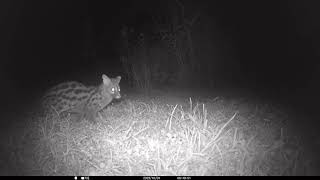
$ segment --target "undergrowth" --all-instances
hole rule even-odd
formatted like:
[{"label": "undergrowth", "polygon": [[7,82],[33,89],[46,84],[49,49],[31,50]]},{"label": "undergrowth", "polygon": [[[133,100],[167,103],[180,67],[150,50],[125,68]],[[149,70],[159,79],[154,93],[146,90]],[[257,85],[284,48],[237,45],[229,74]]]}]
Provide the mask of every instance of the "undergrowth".
[{"label": "undergrowth", "polygon": [[268,105],[261,105],[232,101],[222,98],[215,98],[196,101],[191,98],[183,100],[175,104],[169,103],[159,96],[159,98],[138,100],[128,98],[116,104],[111,105],[100,112],[96,124],[85,120],[79,121],[72,114],[63,117],[56,113],[41,117],[29,117],[28,125],[23,125],[21,129],[12,135],[6,148],[12,154],[10,160],[22,175],[97,175],[116,176],[121,175],[136,176],[188,176],[239,175],[243,176],[260,175],[308,175],[309,161],[304,155],[304,151],[301,147],[298,138],[289,133],[287,129],[287,116]]}]

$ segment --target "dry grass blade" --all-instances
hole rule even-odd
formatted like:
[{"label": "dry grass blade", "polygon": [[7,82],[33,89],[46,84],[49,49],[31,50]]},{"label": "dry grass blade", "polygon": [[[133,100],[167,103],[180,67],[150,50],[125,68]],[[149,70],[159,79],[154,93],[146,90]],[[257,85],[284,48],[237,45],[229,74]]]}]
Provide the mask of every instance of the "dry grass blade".
[{"label": "dry grass blade", "polygon": [[223,126],[216,135],[213,139],[213,141],[216,141],[217,139],[220,135],[226,126],[234,119],[238,112],[235,112],[235,113]]},{"label": "dry grass blade", "polygon": [[203,111],[204,117],[203,118],[204,122],[203,125],[204,123],[203,128],[205,131],[207,128],[208,121],[207,116],[207,109],[205,108],[205,104],[203,104]]},{"label": "dry grass blade", "polygon": [[167,120],[165,126],[166,129],[169,129],[170,132],[171,130],[172,118],[177,106],[177,104],[176,104],[171,113],[170,116]]},{"label": "dry grass blade", "polygon": [[234,119],[238,112],[235,112],[235,113],[222,127],[219,131],[209,143],[206,144],[208,145],[204,146],[206,147],[202,149],[201,152],[202,153],[207,150],[207,147],[208,149],[211,145],[211,144],[216,142],[220,136],[225,127]]}]

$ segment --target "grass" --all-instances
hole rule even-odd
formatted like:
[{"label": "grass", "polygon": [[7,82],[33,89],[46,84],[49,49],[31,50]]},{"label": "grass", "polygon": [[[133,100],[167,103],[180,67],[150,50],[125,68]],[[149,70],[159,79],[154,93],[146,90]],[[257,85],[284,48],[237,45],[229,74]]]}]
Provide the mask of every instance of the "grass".
[{"label": "grass", "polygon": [[2,142],[7,155],[7,170],[1,170],[16,175],[95,175],[116,176],[120,175],[133,176],[208,176],[233,175],[237,176],[268,175],[312,175],[310,172],[312,159],[308,158],[299,140],[288,128],[288,116],[270,105],[253,103],[220,97],[197,99],[189,97],[173,100],[165,96],[158,96],[153,98],[139,97],[128,97],[117,103],[112,104],[99,113],[97,123],[91,123],[87,121],[76,121],[75,115],[68,115],[62,116],[56,113],[42,117],[35,117],[27,116],[28,121],[23,122]]}]

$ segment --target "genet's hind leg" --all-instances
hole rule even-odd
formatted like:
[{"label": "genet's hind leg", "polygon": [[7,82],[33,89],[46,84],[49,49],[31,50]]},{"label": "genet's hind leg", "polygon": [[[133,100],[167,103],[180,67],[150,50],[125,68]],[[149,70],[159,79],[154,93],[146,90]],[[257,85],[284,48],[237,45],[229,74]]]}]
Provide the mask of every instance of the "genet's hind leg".
[{"label": "genet's hind leg", "polygon": [[70,117],[72,121],[79,122],[85,117],[85,111],[83,107],[84,106],[80,106],[73,108],[66,111],[68,112]]},{"label": "genet's hind leg", "polygon": [[86,111],[84,118],[88,121],[94,123],[98,122],[96,120],[96,113],[93,111]]}]

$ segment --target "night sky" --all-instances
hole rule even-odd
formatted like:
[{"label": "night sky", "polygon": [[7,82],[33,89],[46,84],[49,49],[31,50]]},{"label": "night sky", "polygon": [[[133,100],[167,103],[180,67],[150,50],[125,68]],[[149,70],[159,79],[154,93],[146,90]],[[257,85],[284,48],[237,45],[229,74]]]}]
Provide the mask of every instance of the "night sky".
[{"label": "night sky", "polygon": [[[173,5],[174,1],[137,0],[127,1],[123,0],[113,1],[16,1],[3,0],[0,5],[1,39],[1,104],[7,107],[16,107],[33,98],[40,92],[58,82],[69,80],[87,81],[92,80],[93,84],[99,82],[101,73],[106,73],[112,76],[124,74],[119,60],[120,34],[121,25],[125,24],[143,32],[150,27],[152,20],[151,15],[165,14]],[[218,76],[228,83],[230,88],[243,87],[278,96],[284,96],[297,104],[302,104],[310,109],[316,110],[316,103],[318,98],[320,69],[319,63],[320,47],[320,39],[319,35],[320,25],[320,3],[316,1],[296,1],[292,0],[262,1],[231,1],[227,0],[219,1],[202,1],[180,0],[185,6],[186,15],[190,17],[197,13],[201,14],[199,20],[193,25],[195,37],[198,41],[194,45],[199,58],[204,57],[217,62]],[[213,50],[208,49],[203,39],[210,39]],[[89,56],[84,53],[93,49],[97,53],[93,56]],[[201,34],[210,35],[202,38]]]}]

